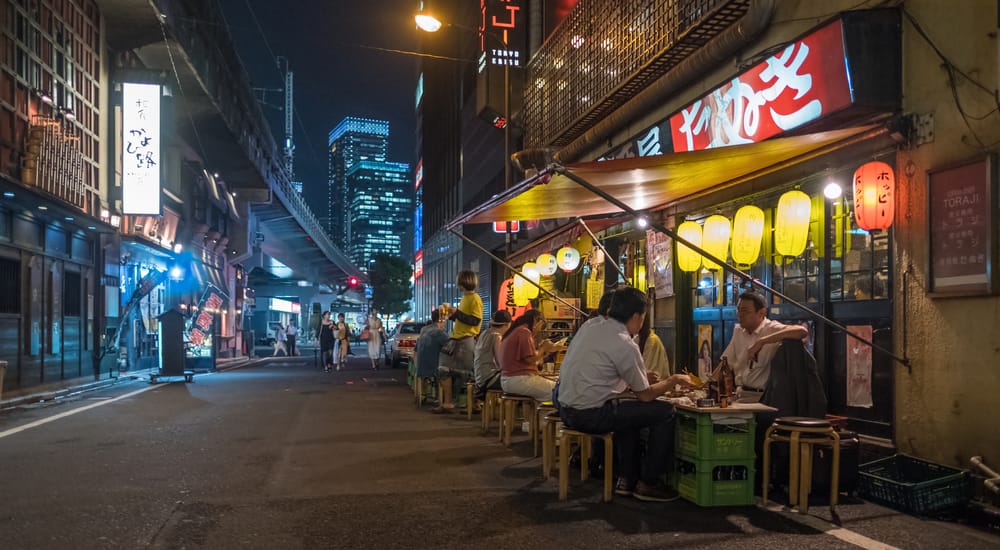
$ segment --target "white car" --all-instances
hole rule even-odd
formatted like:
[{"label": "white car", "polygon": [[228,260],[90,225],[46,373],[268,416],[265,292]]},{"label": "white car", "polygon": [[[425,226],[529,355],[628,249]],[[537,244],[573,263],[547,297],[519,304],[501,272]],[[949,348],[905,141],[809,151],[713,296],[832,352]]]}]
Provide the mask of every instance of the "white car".
[{"label": "white car", "polygon": [[425,323],[411,322],[403,322],[398,324],[388,338],[390,363],[393,368],[398,368],[404,360],[410,359],[414,356],[417,339],[421,330],[425,325]]}]

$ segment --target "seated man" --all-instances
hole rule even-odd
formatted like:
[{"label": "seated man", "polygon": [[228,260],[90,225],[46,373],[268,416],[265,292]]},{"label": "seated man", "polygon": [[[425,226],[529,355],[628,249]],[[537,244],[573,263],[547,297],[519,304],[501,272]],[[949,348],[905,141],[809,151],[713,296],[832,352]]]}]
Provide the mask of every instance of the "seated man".
[{"label": "seated man", "polygon": [[436,309],[432,311],[431,320],[426,326],[422,328],[418,337],[415,349],[416,375],[425,378],[433,378],[437,376],[439,365],[439,357],[443,346],[448,342],[449,338],[444,329],[444,321],[440,316],[439,311]]},{"label": "seated man", "polygon": [[484,400],[487,390],[501,390],[501,370],[498,357],[498,352],[503,335],[511,324],[511,315],[505,310],[497,310],[492,316],[489,328],[480,334],[476,342],[474,353],[474,371],[477,394],[477,399]]},{"label": "seated man", "polygon": [[[615,292],[606,319],[594,318],[582,326],[570,345],[560,371],[559,398],[561,417],[569,428],[589,433],[614,432],[614,445],[622,472],[614,489],[618,495],[631,495],[646,501],[669,501],[678,498],[678,493],[664,485],[663,477],[672,462],[674,442],[674,408],[669,404],[655,399],[678,385],[690,386],[690,377],[677,374],[651,385],[645,371],[641,353],[632,338],[641,328],[647,309],[646,296],[635,288],[625,288]],[[640,431],[649,428],[645,457],[640,461]],[[637,399],[618,399],[627,388],[631,388]]]}]

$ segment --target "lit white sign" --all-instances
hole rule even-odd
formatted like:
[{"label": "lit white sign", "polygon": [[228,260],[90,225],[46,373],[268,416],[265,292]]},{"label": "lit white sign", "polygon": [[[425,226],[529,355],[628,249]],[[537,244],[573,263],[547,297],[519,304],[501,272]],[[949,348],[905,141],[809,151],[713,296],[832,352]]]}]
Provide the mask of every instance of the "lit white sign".
[{"label": "lit white sign", "polygon": [[160,85],[152,84],[123,83],[122,121],[122,167],[123,213],[130,214],[161,215],[161,207],[160,154],[161,150],[160,135]]}]

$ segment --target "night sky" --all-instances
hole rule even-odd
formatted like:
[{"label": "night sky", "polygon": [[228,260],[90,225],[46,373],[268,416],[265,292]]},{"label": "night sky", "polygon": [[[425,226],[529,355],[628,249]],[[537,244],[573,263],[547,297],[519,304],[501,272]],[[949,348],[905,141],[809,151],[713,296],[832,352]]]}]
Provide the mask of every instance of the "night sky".
[{"label": "night sky", "polygon": [[[294,100],[297,113],[294,125],[296,150],[295,163],[296,179],[303,181],[305,195],[313,205],[325,203],[327,173],[326,145],[328,132],[346,115],[390,120],[389,161],[414,163],[415,91],[420,57],[385,50],[416,51],[419,44],[413,18],[417,3],[412,0],[218,0],[229,26],[236,47],[255,87],[282,88],[284,76],[276,67],[271,54],[288,58],[294,75]],[[263,110],[272,127],[279,150],[283,143],[284,114],[280,110],[264,105]],[[267,103],[279,106],[284,102],[280,92],[267,92]],[[248,5],[266,37],[266,45]]]}]

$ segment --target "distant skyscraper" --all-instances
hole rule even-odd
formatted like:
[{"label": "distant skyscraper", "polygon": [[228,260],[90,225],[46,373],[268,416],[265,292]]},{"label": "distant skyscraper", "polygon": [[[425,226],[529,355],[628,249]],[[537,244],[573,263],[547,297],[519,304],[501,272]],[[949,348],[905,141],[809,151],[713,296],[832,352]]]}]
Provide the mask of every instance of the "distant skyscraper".
[{"label": "distant skyscraper", "polygon": [[351,191],[351,198],[347,211],[347,229],[348,253],[353,263],[366,271],[374,254],[383,253],[411,258],[411,252],[414,200],[409,165],[405,163],[381,162],[362,160],[355,164],[347,174],[346,181]]},{"label": "distant skyscraper", "polygon": [[351,192],[347,180],[348,173],[361,161],[385,162],[388,145],[389,121],[350,117],[346,117],[329,133],[328,144],[328,189],[326,210],[327,230],[334,242],[343,249],[349,249],[347,218],[351,200]]}]

